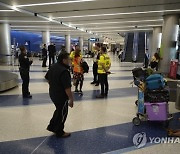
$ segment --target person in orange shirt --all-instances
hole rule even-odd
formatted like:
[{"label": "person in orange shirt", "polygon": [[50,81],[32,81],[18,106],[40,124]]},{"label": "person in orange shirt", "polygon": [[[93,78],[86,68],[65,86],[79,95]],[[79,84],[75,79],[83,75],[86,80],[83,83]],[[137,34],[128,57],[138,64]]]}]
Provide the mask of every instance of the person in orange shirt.
[{"label": "person in orange shirt", "polygon": [[[73,59],[74,66],[73,70],[74,74],[73,76],[75,88],[75,93],[78,93],[83,94],[82,89],[84,77],[83,70],[82,65],[81,67],[82,61],[81,51],[80,49],[76,49],[75,52],[74,61]],[[78,86],[80,83],[80,90],[78,90]]]}]

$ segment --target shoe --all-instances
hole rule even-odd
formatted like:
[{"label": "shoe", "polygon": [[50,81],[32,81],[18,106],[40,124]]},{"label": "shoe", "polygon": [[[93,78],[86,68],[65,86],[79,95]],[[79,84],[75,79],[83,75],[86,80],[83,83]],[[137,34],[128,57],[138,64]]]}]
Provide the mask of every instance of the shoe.
[{"label": "shoe", "polygon": [[26,95],[28,96],[23,96],[23,98],[30,98],[28,99],[32,98],[32,95]]},{"label": "shoe", "polygon": [[99,86],[100,85],[96,83],[95,86]]},{"label": "shoe", "polygon": [[65,131],[63,135],[59,135],[57,132],[56,136],[58,138],[66,138],[71,136],[71,133],[67,133]]},{"label": "shoe", "polygon": [[55,131],[51,128],[48,126],[47,129],[49,131],[55,133]]},{"label": "shoe", "polygon": [[95,97],[97,98],[104,98],[104,95],[99,95],[97,96]]},{"label": "shoe", "polygon": [[77,89],[73,92],[75,93],[79,93],[79,91]]},{"label": "shoe", "polygon": [[93,81],[92,83],[91,81],[91,84],[95,84],[97,83]]},{"label": "shoe", "polygon": [[105,94],[104,97],[107,98],[108,96],[108,94]]},{"label": "shoe", "polygon": [[83,95],[83,93],[81,89],[79,92],[80,95]]}]

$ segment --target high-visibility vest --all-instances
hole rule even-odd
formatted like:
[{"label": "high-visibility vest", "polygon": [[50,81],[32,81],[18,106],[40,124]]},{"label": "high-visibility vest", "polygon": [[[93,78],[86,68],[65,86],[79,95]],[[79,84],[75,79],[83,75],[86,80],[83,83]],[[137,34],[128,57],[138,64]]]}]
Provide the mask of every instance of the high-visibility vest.
[{"label": "high-visibility vest", "polygon": [[98,61],[98,72],[99,74],[103,74],[106,73],[106,72],[103,67],[103,64],[107,70],[109,70],[111,65],[111,61],[109,56],[106,54],[102,54],[101,56],[100,54],[100,59]]}]

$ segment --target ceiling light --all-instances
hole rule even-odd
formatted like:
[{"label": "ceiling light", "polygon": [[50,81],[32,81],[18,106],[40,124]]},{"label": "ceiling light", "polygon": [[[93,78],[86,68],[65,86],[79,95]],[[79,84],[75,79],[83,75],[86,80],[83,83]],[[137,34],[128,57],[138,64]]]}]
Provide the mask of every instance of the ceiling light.
[{"label": "ceiling light", "polygon": [[[113,29],[126,28],[134,28],[135,26],[134,24],[133,26],[129,26],[117,27],[104,27],[92,28],[88,28],[91,29]],[[163,25],[138,25],[138,27],[154,27],[161,26]]]},{"label": "ceiling light", "polygon": [[12,9],[16,11],[20,11],[19,10],[16,6],[12,6]]},{"label": "ceiling light", "polygon": [[16,10],[0,10],[0,12],[14,12]]},{"label": "ceiling light", "polygon": [[[130,23],[143,22],[148,22],[159,21],[163,21],[163,19],[157,19],[155,20],[145,20],[131,21],[126,21],[112,22],[108,22],[94,23],[88,23],[88,25],[95,25],[98,24],[96,25],[101,24],[110,24],[123,23],[123,24],[126,23]],[[74,25],[86,25],[84,24],[71,24]]]},{"label": "ceiling light", "polygon": [[41,3],[31,4],[17,5],[15,6],[18,7],[25,7],[38,6],[51,5],[63,4],[76,3],[84,2],[97,1],[95,0],[70,0],[72,1],[67,1],[55,2]]},{"label": "ceiling light", "polygon": [[[143,31],[154,30],[151,28],[147,29],[133,29],[119,30],[114,30],[118,32],[131,31]],[[97,31],[105,34],[109,34],[105,32],[107,32],[108,31]],[[117,34],[116,33],[116,35],[117,35]]]},{"label": "ceiling light", "polygon": [[51,22],[53,21],[51,17],[50,16],[48,20]]},{"label": "ceiling light", "polygon": [[161,10],[151,11],[137,12],[124,12],[118,13],[104,14],[98,14],[88,15],[76,16],[72,16],[58,17],[54,17],[57,18],[65,19],[70,18],[78,18],[91,17],[106,16],[111,16],[120,15],[124,15],[139,14],[144,14],[155,13],[170,12],[175,12],[180,11],[180,9],[176,9],[174,10]]},{"label": "ceiling light", "polygon": [[42,23],[46,22],[50,22],[48,21],[30,21],[26,20],[28,21],[24,20],[0,20],[0,22],[20,22],[18,23],[23,22],[23,23],[26,22],[31,22],[29,23],[36,22],[40,22],[38,23],[44,22]]}]

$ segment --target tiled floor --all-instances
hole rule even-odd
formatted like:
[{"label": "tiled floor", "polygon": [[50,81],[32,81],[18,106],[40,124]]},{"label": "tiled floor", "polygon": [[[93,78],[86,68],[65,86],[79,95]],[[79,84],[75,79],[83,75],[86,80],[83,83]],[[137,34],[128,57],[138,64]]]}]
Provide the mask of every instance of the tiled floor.
[{"label": "tiled floor", "polygon": [[[108,153],[138,153],[136,154],[145,153],[162,154],[177,153],[180,149],[179,144],[160,144],[154,145],[148,143],[144,148],[136,149],[133,143],[133,136],[139,132],[145,132],[148,137],[166,137],[166,133],[162,123],[142,122],[141,126],[133,126],[132,121],[137,112],[137,108],[134,103],[137,98],[137,88],[130,85],[132,78],[131,70],[137,66],[141,66],[141,64],[120,63],[116,57],[111,56],[112,62],[111,72],[114,72],[109,77],[110,90],[108,99],[97,100],[95,97],[99,92],[99,87],[95,87],[89,84],[92,80],[92,67],[90,67],[90,72],[85,75],[85,80],[83,89],[84,93],[84,96],[75,95],[75,105],[73,109],[70,109],[65,128],[68,131],[73,132],[71,137],[67,139],[58,139],[46,130],[46,127],[54,111],[54,107],[48,95],[48,85],[44,79],[46,68],[41,68],[41,63],[36,59],[31,69],[30,75],[31,77],[30,90],[33,96],[33,100],[23,100],[21,96],[21,79],[18,87],[6,92],[0,94],[0,153],[5,154],[26,154],[30,153],[43,154],[85,154]],[[179,111],[175,109],[173,102],[169,102],[169,111],[174,114],[174,118],[170,125],[171,127],[178,128],[180,125],[177,119],[180,115]],[[0,70],[13,71],[18,74],[18,67],[0,66]],[[90,66],[92,66],[92,59],[87,59]]]}]

